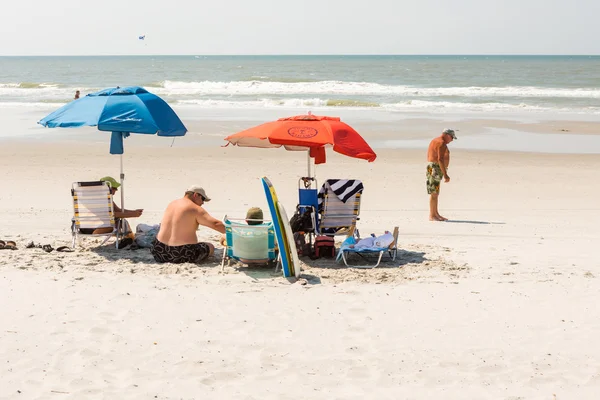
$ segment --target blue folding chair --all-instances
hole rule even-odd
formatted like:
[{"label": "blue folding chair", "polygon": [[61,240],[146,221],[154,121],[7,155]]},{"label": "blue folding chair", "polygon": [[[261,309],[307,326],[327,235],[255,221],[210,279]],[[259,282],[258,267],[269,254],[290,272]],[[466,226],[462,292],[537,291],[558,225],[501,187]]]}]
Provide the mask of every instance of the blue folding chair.
[{"label": "blue folding chair", "polygon": [[[312,177],[303,177],[298,180],[299,190],[299,197],[298,210],[300,213],[311,212],[312,229],[305,233],[314,234],[319,231],[318,206],[318,191],[316,178]],[[314,189],[312,184],[314,182]]]},{"label": "blue folding chair", "polygon": [[248,265],[267,264],[274,264],[277,259],[275,248],[275,233],[273,223],[269,221],[256,225],[248,225],[245,220],[229,218],[225,215],[224,222],[226,233],[227,246],[223,256],[222,268],[227,257],[229,266],[232,259]]}]

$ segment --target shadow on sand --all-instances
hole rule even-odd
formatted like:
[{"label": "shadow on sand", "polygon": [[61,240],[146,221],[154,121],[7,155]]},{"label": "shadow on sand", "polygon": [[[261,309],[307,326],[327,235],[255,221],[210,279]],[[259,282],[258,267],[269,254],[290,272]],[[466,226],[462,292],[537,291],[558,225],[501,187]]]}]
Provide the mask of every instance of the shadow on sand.
[{"label": "shadow on sand", "polygon": [[145,248],[139,248],[131,251],[129,248],[120,249],[116,249],[114,245],[106,245],[92,248],[88,250],[112,262],[125,259],[135,263],[156,263],[149,249]]},{"label": "shadow on sand", "polygon": [[[323,258],[312,260],[307,257],[302,257],[301,260],[304,264],[300,279],[305,279],[308,284],[313,285],[322,284],[321,273],[325,273],[332,270],[341,270],[352,269],[359,270],[363,269],[353,268],[353,266],[365,265],[374,266],[377,262],[378,255],[373,254],[363,255],[352,253],[347,258],[349,266],[347,267],[341,262],[338,263],[334,258]],[[388,253],[385,254],[376,270],[389,269],[395,269],[408,264],[420,264],[428,260],[425,256],[425,252],[417,252],[398,249],[397,258],[392,261]],[[255,280],[271,279],[281,277],[282,273],[280,268],[276,271],[274,267],[270,266],[248,266],[232,261],[230,267],[234,268],[239,272],[243,273]],[[287,278],[292,283],[296,282],[296,278]]]},{"label": "shadow on sand", "polygon": [[486,224],[484,225],[490,224],[499,225],[503,225],[506,223],[502,222],[494,222],[484,221],[466,220],[448,220],[444,222],[451,223],[471,224]]}]

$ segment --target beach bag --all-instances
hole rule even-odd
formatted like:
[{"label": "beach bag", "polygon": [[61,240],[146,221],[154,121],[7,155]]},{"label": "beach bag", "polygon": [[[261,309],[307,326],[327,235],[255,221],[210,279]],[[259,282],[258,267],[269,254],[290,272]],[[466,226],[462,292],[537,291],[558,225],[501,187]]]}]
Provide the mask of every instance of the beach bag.
[{"label": "beach bag", "polygon": [[295,232],[293,235],[294,240],[296,247],[297,253],[299,257],[304,256],[310,256],[311,254],[311,250],[310,243],[306,243],[305,233],[301,232]]},{"label": "beach bag", "polygon": [[301,211],[300,207],[297,207],[296,211],[290,220],[290,225],[293,232],[310,232],[313,230],[312,215],[312,208],[304,207]]},{"label": "beach bag", "polygon": [[144,248],[151,248],[154,241],[155,240],[159,230],[158,228],[152,228],[147,231],[142,231],[136,234],[134,241],[139,247]]},{"label": "beach bag", "polygon": [[335,246],[335,242],[333,237],[321,235],[315,238],[314,250],[314,254],[315,258],[319,258],[324,257],[331,258],[335,257],[336,251]]}]

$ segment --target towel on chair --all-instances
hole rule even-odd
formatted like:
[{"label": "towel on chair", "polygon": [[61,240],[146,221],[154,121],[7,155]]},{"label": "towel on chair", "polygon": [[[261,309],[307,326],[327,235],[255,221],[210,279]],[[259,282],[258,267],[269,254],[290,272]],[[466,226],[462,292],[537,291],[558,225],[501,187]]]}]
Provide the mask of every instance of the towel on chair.
[{"label": "towel on chair", "polygon": [[322,208],[322,204],[324,200],[326,191],[330,189],[341,201],[345,203],[349,199],[357,193],[362,193],[364,186],[360,180],[348,179],[328,179],[322,186],[318,194],[318,206],[320,211]]}]

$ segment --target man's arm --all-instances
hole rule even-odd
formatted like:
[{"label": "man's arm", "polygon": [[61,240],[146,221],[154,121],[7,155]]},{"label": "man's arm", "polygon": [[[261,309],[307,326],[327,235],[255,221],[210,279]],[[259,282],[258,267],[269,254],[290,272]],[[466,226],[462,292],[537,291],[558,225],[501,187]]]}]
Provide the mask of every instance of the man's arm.
[{"label": "man's arm", "polygon": [[448,149],[447,148],[446,144],[442,144],[438,149],[438,164],[439,164],[444,177],[446,182],[450,181],[449,180],[449,177],[447,173],[445,156]]},{"label": "man's arm", "polygon": [[215,230],[221,233],[225,233],[225,227],[222,221],[217,220],[206,212],[203,208],[199,207],[198,215],[197,216],[197,220],[198,224],[202,225]]},{"label": "man's arm", "polygon": [[128,209],[123,210],[114,203],[113,204],[113,208],[114,214],[116,218],[134,218],[139,217],[141,216],[143,211],[142,209],[132,210],[126,210]]}]

